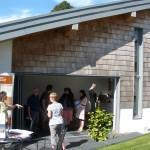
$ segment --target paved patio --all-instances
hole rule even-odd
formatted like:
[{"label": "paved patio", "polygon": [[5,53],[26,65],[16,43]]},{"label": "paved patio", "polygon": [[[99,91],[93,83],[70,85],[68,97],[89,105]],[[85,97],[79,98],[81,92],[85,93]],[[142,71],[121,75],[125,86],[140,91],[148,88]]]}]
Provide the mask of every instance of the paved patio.
[{"label": "paved patio", "polygon": [[[123,141],[124,141],[137,137],[141,135],[140,133],[123,134],[117,135],[110,135],[110,137],[107,141],[101,142],[97,142],[91,139],[90,138],[87,134],[87,132],[85,132],[79,133],[74,131],[72,132],[67,132],[65,139],[66,149],[71,150],[96,150],[98,148],[113,144]],[[41,150],[50,150],[50,136],[46,137],[46,140],[40,141],[38,143],[38,149]],[[37,144],[32,144],[23,149],[37,150]]]}]

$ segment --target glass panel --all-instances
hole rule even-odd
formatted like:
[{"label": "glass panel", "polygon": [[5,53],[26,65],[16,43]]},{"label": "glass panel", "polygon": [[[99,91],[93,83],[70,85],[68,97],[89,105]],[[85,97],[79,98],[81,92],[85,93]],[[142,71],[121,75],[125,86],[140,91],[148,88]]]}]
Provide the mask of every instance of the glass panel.
[{"label": "glass panel", "polygon": [[140,88],[141,82],[143,82],[142,77],[143,73],[140,71],[144,69],[140,67],[142,67],[141,64],[142,62],[143,64],[143,58],[142,60],[143,54],[142,55],[143,51],[142,43],[143,39],[143,30],[140,28],[135,28],[135,60],[134,67],[135,65],[134,70],[135,68],[134,73],[135,73],[134,82],[134,99],[133,116],[136,120],[137,119],[141,118],[142,114],[142,100],[141,96],[142,88],[141,86]]}]

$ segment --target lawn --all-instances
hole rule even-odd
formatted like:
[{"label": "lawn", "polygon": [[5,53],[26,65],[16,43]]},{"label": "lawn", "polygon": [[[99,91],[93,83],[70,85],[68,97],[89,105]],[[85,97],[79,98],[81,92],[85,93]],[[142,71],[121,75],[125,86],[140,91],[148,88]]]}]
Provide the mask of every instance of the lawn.
[{"label": "lawn", "polygon": [[143,136],[142,136],[128,141],[117,144],[102,148],[98,149],[99,150],[150,150],[150,134],[148,134]]}]

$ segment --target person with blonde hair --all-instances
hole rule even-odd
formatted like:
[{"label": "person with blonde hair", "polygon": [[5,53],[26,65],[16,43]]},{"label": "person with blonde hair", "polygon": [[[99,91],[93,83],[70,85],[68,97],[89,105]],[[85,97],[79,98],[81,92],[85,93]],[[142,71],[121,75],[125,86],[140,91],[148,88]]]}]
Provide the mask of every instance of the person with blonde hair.
[{"label": "person with blonde hair", "polygon": [[[6,104],[7,97],[7,93],[5,91],[1,91],[3,92],[0,92],[0,104],[1,108],[0,106],[0,112],[3,112],[8,110],[12,110],[16,108],[17,107],[18,108],[22,108],[23,106],[19,104],[10,105]],[[2,106],[3,106],[3,107],[2,108]]]},{"label": "person with blonde hair", "polygon": [[10,105],[9,106],[6,102],[7,98],[7,93],[5,91],[1,91],[3,92],[0,92],[0,113],[5,113],[6,124],[9,128],[10,127],[11,121],[11,117],[9,113],[8,114],[8,110],[13,110],[17,107],[18,108],[22,108],[23,106],[18,104]]},{"label": "person with blonde hair", "polygon": [[[56,150],[57,144],[58,143],[57,140],[58,142],[57,138],[57,136],[59,140],[61,133],[64,126],[63,123],[64,125],[63,116],[62,118],[63,114],[63,108],[62,104],[58,103],[57,100],[58,102],[58,97],[57,93],[53,92],[49,94],[49,97],[51,104],[49,104],[47,109],[48,113],[49,120],[49,124],[51,136],[51,144],[52,150]],[[65,149],[64,142],[62,145],[62,149],[64,150]]]}]

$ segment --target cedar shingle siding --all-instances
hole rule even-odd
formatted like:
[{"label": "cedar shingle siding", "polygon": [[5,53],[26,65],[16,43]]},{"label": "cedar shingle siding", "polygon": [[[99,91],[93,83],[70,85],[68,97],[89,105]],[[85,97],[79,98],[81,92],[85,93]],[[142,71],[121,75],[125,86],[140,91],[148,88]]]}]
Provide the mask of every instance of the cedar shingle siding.
[{"label": "cedar shingle siding", "polygon": [[118,16],[111,17],[94,21],[87,22],[79,24],[79,30],[75,31],[71,30],[71,26],[64,27],[34,34],[14,39],[13,42],[13,72],[25,72],[38,73],[71,74],[80,75],[113,76],[119,76],[121,80],[121,108],[133,108],[134,80],[134,27],[139,27],[143,28],[144,34],[144,100],[144,107],[150,107],[150,41],[150,11],[148,10],[146,11],[142,11],[137,13],[137,18],[132,18],[129,14]]}]

